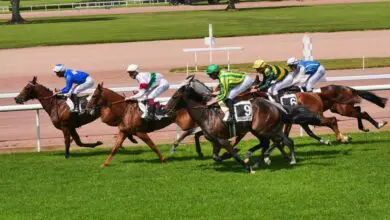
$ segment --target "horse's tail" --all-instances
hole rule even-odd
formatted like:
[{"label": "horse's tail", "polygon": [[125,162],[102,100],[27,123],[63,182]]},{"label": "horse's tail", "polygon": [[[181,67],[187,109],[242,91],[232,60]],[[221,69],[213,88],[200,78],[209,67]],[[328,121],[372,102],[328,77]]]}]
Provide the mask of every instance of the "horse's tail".
[{"label": "horse's tail", "polygon": [[320,125],[321,123],[321,119],[319,115],[314,112],[310,111],[308,108],[301,106],[294,106],[290,107],[284,106],[288,113],[286,113],[282,112],[282,120],[284,123],[293,124],[297,124],[304,125],[302,124],[311,125]]},{"label": "horse's tail", "polygon": [[383,98],[378,96],[371,92],[363,90],[354,90],[354,92],[356,92],[358,96],[379,106],[383,108],[386,106],[388,100],[387,98]]}]

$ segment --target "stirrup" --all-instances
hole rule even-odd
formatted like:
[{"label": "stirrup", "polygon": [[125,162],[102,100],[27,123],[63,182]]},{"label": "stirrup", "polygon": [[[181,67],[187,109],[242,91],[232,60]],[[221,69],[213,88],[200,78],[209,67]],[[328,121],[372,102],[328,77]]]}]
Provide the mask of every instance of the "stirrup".
[{"label": "stirrup", "polygon": [[223,118],[223,121],[226,122],[230,122],[231,121],[230,118],[230,112],[226,112]]}]

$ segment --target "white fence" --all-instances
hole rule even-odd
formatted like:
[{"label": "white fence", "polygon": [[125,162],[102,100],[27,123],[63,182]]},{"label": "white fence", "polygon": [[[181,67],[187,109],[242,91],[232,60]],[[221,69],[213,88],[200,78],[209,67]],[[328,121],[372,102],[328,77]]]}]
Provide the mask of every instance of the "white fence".
[{"label": "white fence", "polygon": [[5,6],[0,6],[0,13],[4,13],[9,12],[9,7]]},{"label": "white fence", "polygon": [[[161,0],[128,0],[124,1],[112,1],[90,2],[77,2],[71,3],[49,4],[40,5],[22,6],[21,9],[24,10],[31,10],[29,11],[38,10],[52,10],[73,9],[81,9],[102,8],[123,7],[127,7],[130,5],[156,4],[159,3],[168,3],[167,0],[159,1]],[[8,12],[8,8],[7,6],[7,10]],[[1,7],[0,10],[1,12]]]},{"label": "white fence", "polygon": [[[38,153],[41,151],[40,134],[40,120],[39,111],[44,108],[39,104],[31,104],[27,105],[18,105],[0,106],[0,112],[26,111],[36,111],[36,126],[37,148]],[[354,76],[327,77],[325,81],[331,82],[352,80],[356,80],[379,79],[390,79],[390,74],[384,74],[382,75],[376,75]],[[390,90],[390,84],[385,84],[383,85],[377,85],[355,86],[351,87],[358,90],[368,90],[372,91],[383,90]],[[119,88],[112,88],[113,91],[118,92],[129,92],[134,91],[138,89],[137,87],[123,87]],[[6,93],[4,94],[0,94],[0,99],[9,98],[15,98],[19,93]],[[180,88],[181,84],[174,84],[170,85],[170,89],[176,89]],[[169,99],[169,97],[164,97],[156,100],[163,102],[167,102]],[[218,83],[206,83],[207,86],[212,87],[216,87]],[[85,92],[87,93],[91,93],[94,91],[90,89]]]}]

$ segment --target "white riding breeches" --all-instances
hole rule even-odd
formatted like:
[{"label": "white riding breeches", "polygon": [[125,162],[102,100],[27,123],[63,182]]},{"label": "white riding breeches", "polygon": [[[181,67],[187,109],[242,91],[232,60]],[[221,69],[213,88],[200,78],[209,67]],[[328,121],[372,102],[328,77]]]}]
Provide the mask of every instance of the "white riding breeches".
[{"label": "white riding breeches", "polygon": [[269,93],[275,96],[276,95],[279,93],[277,92],[285,88],[289,87],[293,85],[293,74],[287,74],[287,76],[281,81],[274,84],[268,89],[268,93]]},{"label": "white riding breeches", "polygon": [[160,95],[164,92],[169,89],[169,84],[167,80],[163,79],[161,79],[159,85],[146,92],[145,97],[147,97],[147,99],[154,99]]},{"label": "white riding breeches", "polygon": [[94,82],[92,78],[89,75],[86,79],[86,81],[82,84],[76,86],[72,89],[70,90],[69,95],[73,94],[77,94],[76,95],[88,89],[93,87],[94,86]]},{"label": "white riding breeches", "polygon": [[325,74],[325,68],[321,65],[320,65],[316,72],[308,79],[305,86],[307,91],[312,91],[313,89],[314,84],[323,78]]},{"label": "white riding breeches", "polygon": [[250,88],[252,85],[254,81],[251,77],[247,76],[245,76],[245,78],[242,83],[229,91],[227,97],[229,99],[233,99],[243,92]]}]

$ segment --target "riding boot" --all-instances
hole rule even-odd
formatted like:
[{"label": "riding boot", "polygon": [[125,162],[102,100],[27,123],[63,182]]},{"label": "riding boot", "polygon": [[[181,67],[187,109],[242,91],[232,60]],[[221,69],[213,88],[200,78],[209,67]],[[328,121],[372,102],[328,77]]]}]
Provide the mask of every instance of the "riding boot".
[{"label": "riding boot", "polygon": [[277,95],[272,95],[274,100],[275,100],[276,104],[277,103],[283,104],[280,102],[280,94],[275,94]]},{"label": "riding boot", "polygon": [[154,120],[156,108],[155,109],[155,104],[148,104],[147,114],[145,118],[147,120]]},{"label": "riding boot", "polygon": [[229,116],[227,120],[227,122],[234,123],[234,101],[231,99],[226,99],[226,101],[225,101],[227,106],[229,110]]},{"label": "riding boot", "polygon": [[72,102],[73,100],[74,107],[72,111],[72,112],[76,112],[78,113],[80,112],[79,105],[79,96],[78,98],[77,94],[72,94],[71,97]]}]

